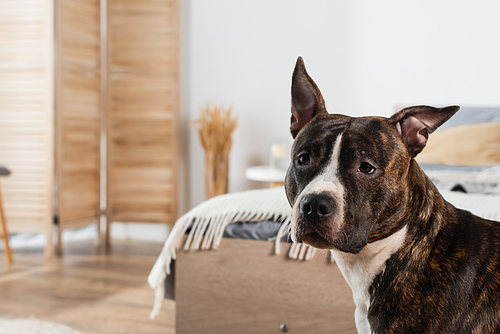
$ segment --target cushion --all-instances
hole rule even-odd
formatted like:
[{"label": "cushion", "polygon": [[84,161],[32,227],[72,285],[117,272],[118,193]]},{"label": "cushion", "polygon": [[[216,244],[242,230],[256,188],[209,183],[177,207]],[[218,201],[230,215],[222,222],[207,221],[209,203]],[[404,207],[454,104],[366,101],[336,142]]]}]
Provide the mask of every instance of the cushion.
[{"label": "cushion", "polygon": [[416,160],[420,163],[427,163],[453,165],[474,166],[488,166],[500,163],[500,122],[465,124],[445,128],[430,135],[427,145],[421,153],[417,156]]}]

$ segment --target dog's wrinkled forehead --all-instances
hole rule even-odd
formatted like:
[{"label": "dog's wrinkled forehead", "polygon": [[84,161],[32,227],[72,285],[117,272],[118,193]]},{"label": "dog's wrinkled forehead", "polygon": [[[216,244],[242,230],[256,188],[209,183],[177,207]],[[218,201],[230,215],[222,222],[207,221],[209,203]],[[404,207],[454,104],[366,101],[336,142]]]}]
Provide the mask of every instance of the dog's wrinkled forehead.
[{"label": "dog's wrinkled forehead", "polygon": [[299,132],[294,143],[294,151],[304,146],[310,146],[319,143],[323,144],[328,143],[331,148],[338,135],[345,131],[347,126],[352,119],[353,118],[347,116],[334,114],[324,114],[326,115],[317,116]]},{"label": "dog's wrinkled forehead", "polygon": [[[346,164],[357,159],[366,158],[371,158],[373,163],[378,162],[381,168],[392,160],[407,156],[407,151],[402,140],[395,127],[388,123],[386,119],[379,117],[352,117],[336,114],[324,114],[316,117],[299,132],[295,141],[293,149],[293,155],[300,155],[303,151],[308,153],[323,161],[316,161],[318,164],[323,166],[328,163],[336,141],[338,138],[342,138],[341,160]],[[399,151],[399,155],[394,154]]]}]

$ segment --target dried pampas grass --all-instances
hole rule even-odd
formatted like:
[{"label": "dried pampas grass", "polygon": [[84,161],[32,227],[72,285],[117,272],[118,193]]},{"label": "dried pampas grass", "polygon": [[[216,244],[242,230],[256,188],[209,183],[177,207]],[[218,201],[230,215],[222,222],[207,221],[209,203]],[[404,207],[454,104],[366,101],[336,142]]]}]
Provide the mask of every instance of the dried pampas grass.
[{"label": "dried pampas grass", "polygon": [[228,176],[229,154],[232,144],[232,134],[237,125],[236,119],[232,117],[232,107],[225,109],[214,104],[208,104],[204,107],[200,108],[200,118],[193,123],[197,129],[201,143],[205,151],[205,182],[206,198],[208,199],[215,196],[227,193],[228,185]]}]

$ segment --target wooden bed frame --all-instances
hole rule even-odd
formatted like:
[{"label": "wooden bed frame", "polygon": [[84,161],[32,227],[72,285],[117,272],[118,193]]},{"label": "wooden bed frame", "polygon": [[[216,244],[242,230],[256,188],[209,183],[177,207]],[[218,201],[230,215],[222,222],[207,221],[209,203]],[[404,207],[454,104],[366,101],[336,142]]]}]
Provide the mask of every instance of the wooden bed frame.
[{"label": "wooden bed frame", "polygon": [[289,259],[287,255],[291,244],[281,244],[281,254],[274,255],[274,242],[223,238],[218,250],[208,251],[178,251],[175,270],[176,320],[176,334],[199,333],[212,334],[237,333],[333,333],[356,334],[354,319],[354,304],[351,290],[340,273],[335,263],[330,263],[329,254],[323,250],[313,261],[300,261]]}]

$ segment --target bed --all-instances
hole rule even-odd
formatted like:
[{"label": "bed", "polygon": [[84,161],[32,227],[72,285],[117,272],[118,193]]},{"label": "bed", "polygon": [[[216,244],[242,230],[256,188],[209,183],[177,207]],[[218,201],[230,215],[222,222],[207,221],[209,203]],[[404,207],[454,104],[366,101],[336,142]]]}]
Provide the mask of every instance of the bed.
[{"label": "bed", "polygon": [[[289,243],[286,230],[291,212],[282,187],[223,195],[205,202],[179,219],[168,238],[164,248],[149,276],[149,284],[156,291],[152,319],[158,314],[163,298],[176,299],[176,333],[351,333],[356,333],[354,321],[354,306],[350,289],[326,251],[319,251],[304,245]],[[464,108],[430,138],[427,147],[416,159],[426,173],[438,187],[445,198],[456,206],[488,219],[500,221],[500,108]]]}]

